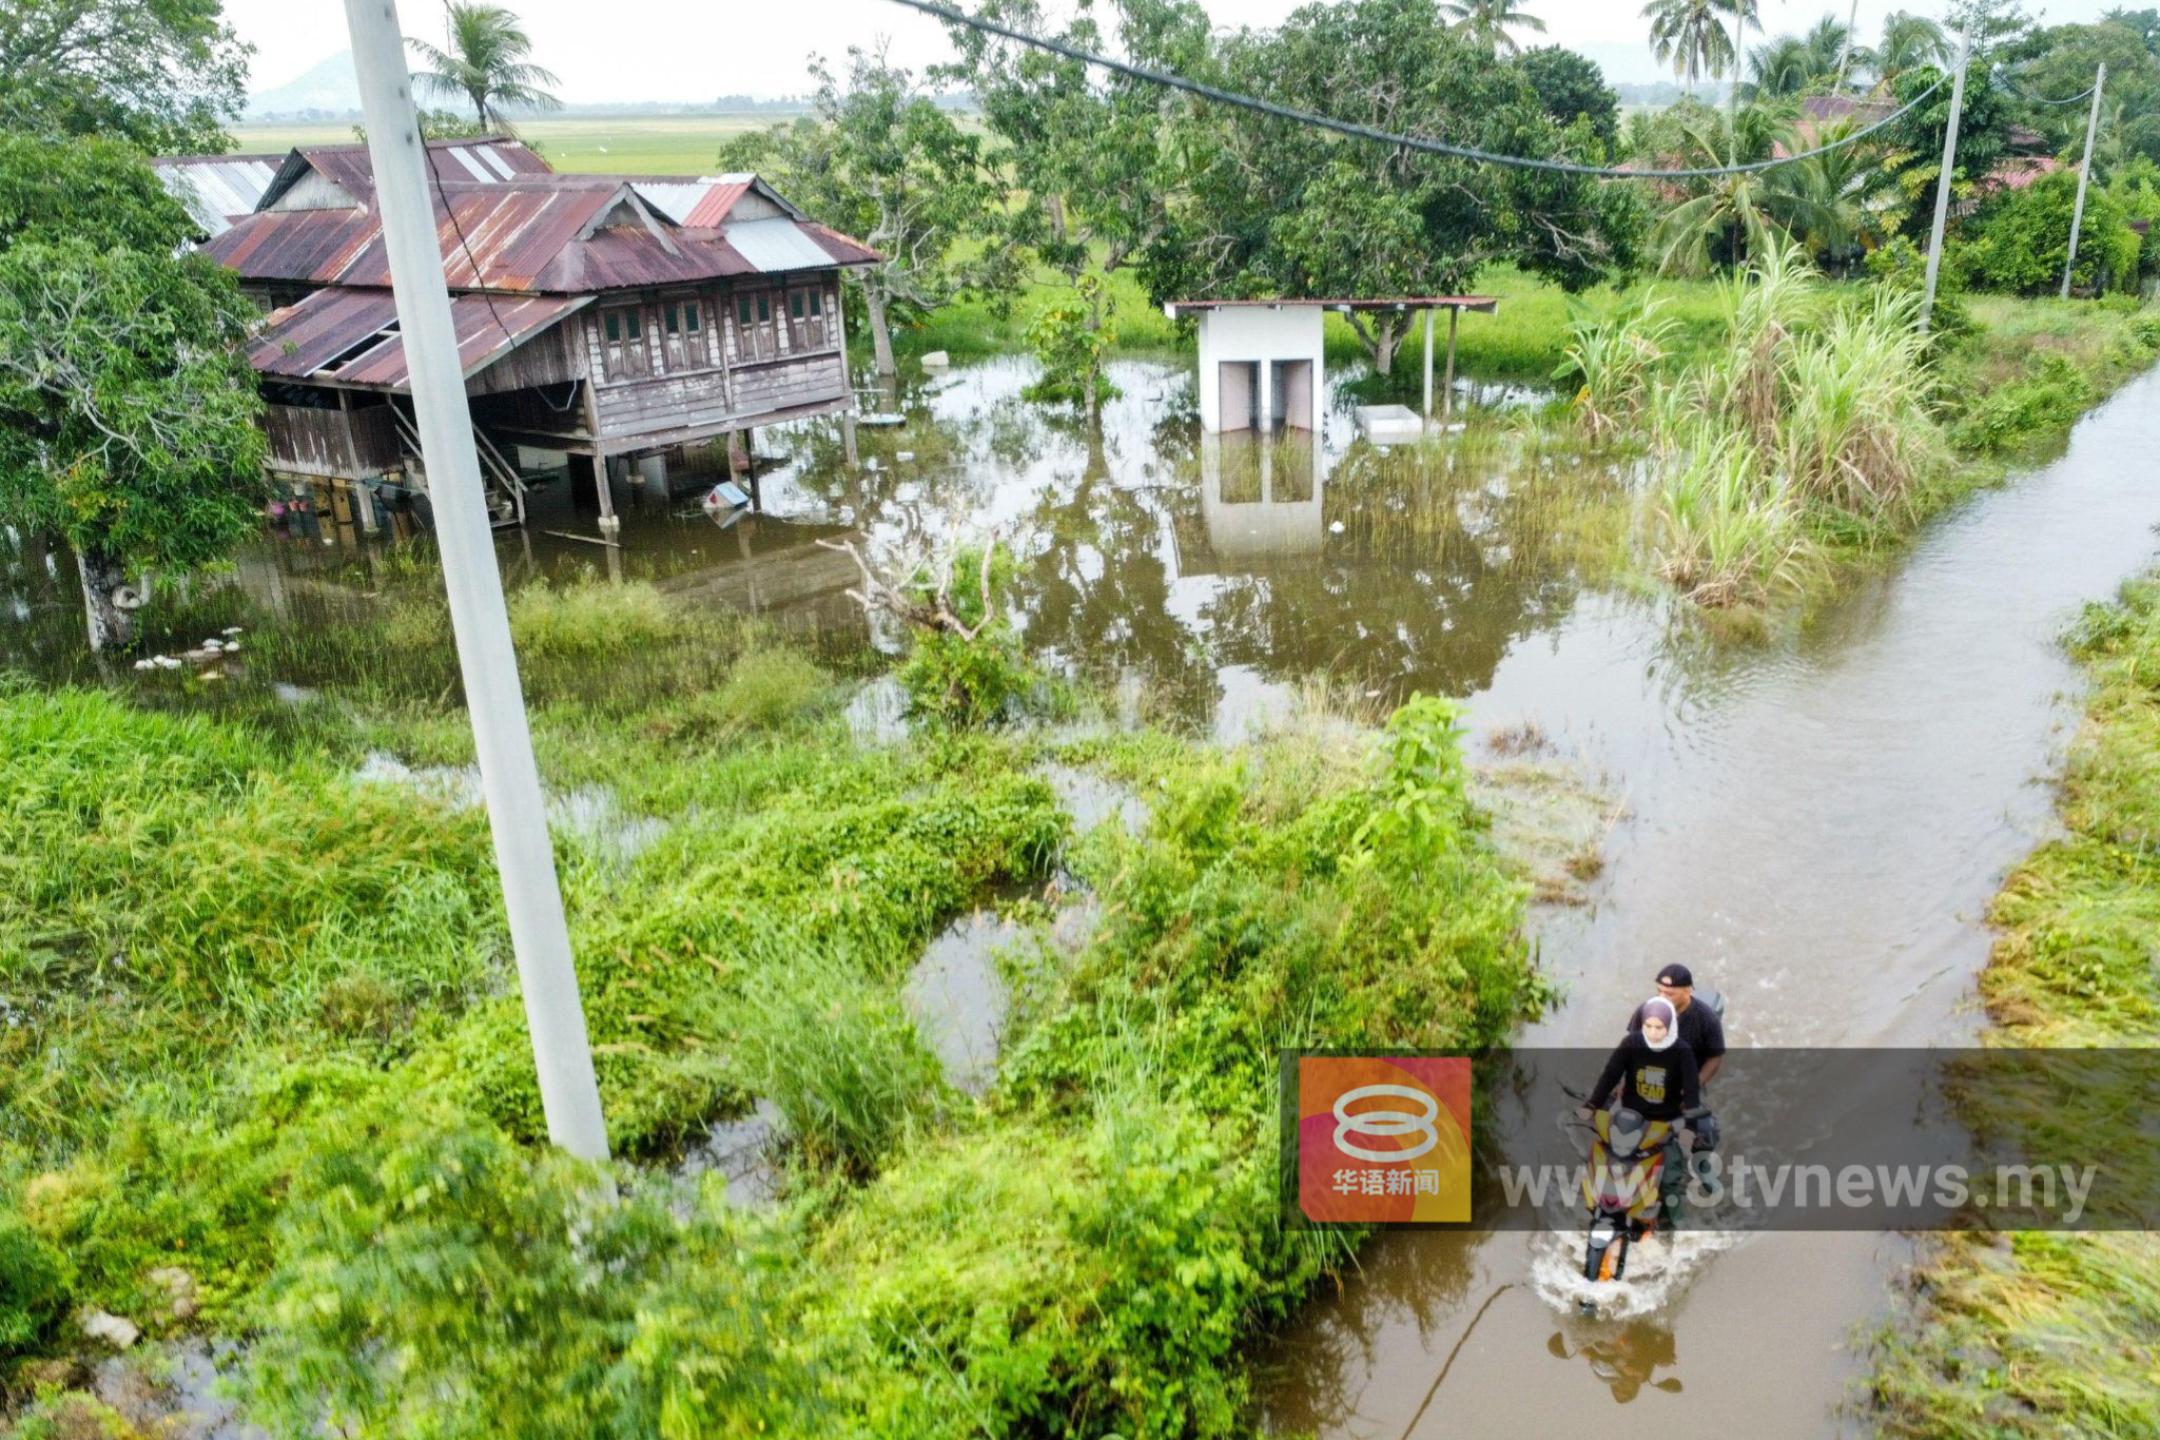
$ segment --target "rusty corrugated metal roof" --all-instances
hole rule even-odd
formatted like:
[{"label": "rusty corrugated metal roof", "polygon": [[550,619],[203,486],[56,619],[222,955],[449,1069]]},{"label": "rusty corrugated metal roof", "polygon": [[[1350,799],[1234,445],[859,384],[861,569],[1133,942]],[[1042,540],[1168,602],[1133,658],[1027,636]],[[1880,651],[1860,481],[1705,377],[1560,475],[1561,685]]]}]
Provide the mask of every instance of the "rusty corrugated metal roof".
[{"label": "rusty corrugated metal roof", "polygon": [[[327,288],[272,314],[251,345],[250,363],[262,375],[298,380],[335,380],[338,384],[403,392],[410,384],[392,292],[386,288]],[[463,374],[469,377],[590,302],[590,296],[494,296],[467,294],[452,297],[451,310]]]},{"label": "rusty corrugated metal roof", "polygon": [[730,178],[711,186],[700,201],[683,218],[682,223],[693,228],[717,228],[724,224],[728,212],[739,199],[752,188],[753,178],[746,177]]},{"label": "rusty corrugated metal roof", "polygon": [[[641,201],[634,188],[603,178],[548,175],[489,185],[444,185],[436,192],[437,233],[451,289],[570,294],[873,262],[876,254],[833,231],[804,222],[765,220],[754,224],[796,226],[828,258],[809,265],[807,253],[756,261],[727,241],[727,233],[679,228]],[[262,212],[246,217],[205,247],[211,255],[249,281],[381,287],[391,283],[377,216],[369,208]]]},{"label": "rusty corrugated metal roof", "polygon": [[[554,174],[547,162],[520,142],[503,136],[472,139],[429,140],[427,147],[431,166],[443,184],[500,184],[526,177]],[[374,193],[371,158],[364,142],[347,144],[297,147],[286,156],[262,203],[271,203],[310,169],[320,174],[364,204]]]}]

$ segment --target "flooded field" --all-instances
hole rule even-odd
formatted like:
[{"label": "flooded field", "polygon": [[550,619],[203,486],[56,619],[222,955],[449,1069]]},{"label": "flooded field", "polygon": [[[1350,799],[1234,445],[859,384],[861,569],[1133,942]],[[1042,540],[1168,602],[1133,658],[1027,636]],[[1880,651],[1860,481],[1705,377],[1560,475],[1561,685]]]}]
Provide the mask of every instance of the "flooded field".
[{"label": "flooded field", "polygon": [[[2053,638],[2078,602],[2103,596],[2150,556],[2160,503],[2141,463],[2160,439],[2160,378],[2145,376],[2084,422],[2061,461],[1956,508],[1896,562],[1854,581],[1815,615],[1760,642],[1720,641],[1612,578],[1629,522],[1627,473],[1555,440],[1532,418],[1537,395],[1466,387],[1475,417],[1462,437],[1387,454],[1355,440],[1343,394],[1319,436],[1268,442],[1200,434],[1185,370],[1168,363],[1121,361],[1101,431],[1055,418],[1019,398],[1031,367],[1014,359],[929,375],[890,402],[905,424],[861,429],[851,465],[837,424],[760,435],[759,509],[709,517],[696,499],[619,492],[620,545],[601,543],[592,500],[558,483],[535,492],[530,526],[499,541],[513,583],[586,572],[651,580],[679,603],[756,613],[842,652],[881,644],[847,592],[856,568],[816,540],[865,533],[878,548],[931,549],[955,532],[996,533],[1016,554],[1013,607],[1032,650],[1111,694],[1128,717],[1234,736],[1300,702],[1315,678],[1377,714],[1416,690],[1468,700],[1483,760],[1529,751],[1590,778],[1568,903],[1539,907],[1541,959],[1566,996],[1525,1041],[1591,1047],[1612,1040],[1658,964],[1679,958],[1729,995],[1731,1038],[1740,1045],[1926,1045],[1969,1036],[1971,984],[1988,948],[1979,914],[2001,871],[2036,839],[2071,673]],[[1677,1255],[1634,1319],[1581,1322],[1554,1281],[1567,1259],[1546,1236],[1387,1236],[1262,1357],[1268,1423],[1330,1437],[1652,1432],[1718,1423],[1761,1436],[1825,1433],[1855,1369],[1854,1327],[1884,1313],[1907,1243],[1897,1237],[1780,1235],[1701,1243]],[[326,534],[310,521],[246,557],[234,583],[287,618],[368,602],[377,572],[425,550]],[[79,607],[70,561],[26,548],[9,555],[10,658],[51,676],[82,672]],[[967,998],[994,990],[995,917],[969,917],[925,962],[916,991],[923,1011],[995,1012]],[[950,1031],[939,1054],[972,1085],[995,1046],[994,1028]],[[864,734],[891,732],[893,695],[873,686],[858,703]],[[617,832],[603,797],[565,794],[592,829]],[[716,1133],[708,1163],[729,1166],[760,1137]],[[1747,1120],[1747,1096],[1718,1096],[1729,1134]],[[1129,798],[1107,796],[1092,815],[1136,824]],[[413,772],[355,755],[388,783],[414,783]]]}]

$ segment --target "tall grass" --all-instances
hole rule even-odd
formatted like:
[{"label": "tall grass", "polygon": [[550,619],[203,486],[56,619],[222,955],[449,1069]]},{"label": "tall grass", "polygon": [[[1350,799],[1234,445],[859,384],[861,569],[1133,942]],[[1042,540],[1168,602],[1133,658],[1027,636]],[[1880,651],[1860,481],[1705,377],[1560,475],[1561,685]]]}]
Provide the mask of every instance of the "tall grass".
[{"label": "tall grass", "polygon": [[1759,452],[1738,432],[1706,438],[1663,475],[1653,493],[1653,511],[1659,528],[1654,539],[1659,574],[1690,600],[1710,608],[1722,608],[1802,581],[1812,562],[1793,495],[1773,476],[1765,476]]},{"label": "tall grass", "polygon": [[1664,370],[1666,329],[1654,312],[1579,322],[1569,349],[1571,371],[1583,379],[1575,408],[1578,421],[1595,440],[1635,429],[1652,446],[1654,479],[1648,497],[1651,568],[1695,603],[1720,608],[1755,604],[1802,584],[1821,567],[1820,539],[1881,534],[1933,492],[1948,463],[1948,444],[1931,411],[1933,395],[1913,299],[1884,289],[1849,294],[1827,286],[1795,247],[1771,248],[1724,287],[1724,338],[1676,376]]}]

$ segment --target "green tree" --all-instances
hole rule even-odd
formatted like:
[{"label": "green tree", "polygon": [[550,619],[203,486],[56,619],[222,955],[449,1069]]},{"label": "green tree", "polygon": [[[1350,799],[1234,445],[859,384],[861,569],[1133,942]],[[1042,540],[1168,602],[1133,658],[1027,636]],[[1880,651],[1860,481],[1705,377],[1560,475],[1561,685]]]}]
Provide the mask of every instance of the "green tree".
[{"label": "green tree", "polygon": [[[1942,70],[1924,67],[1902,70],[1891,84],[1892,98],[1901,106],[1913,102],[1940,79],[1945,82],[1909,115],[1885,132],[1884,174],[1897,191],[1895,229],[1924,245],[1931,224],[1933,199],[1953,90]],[[1985,62],[1976,56],[1966,85],[1953,170],[1953,194],[1962,200],[1977,195],[1981,182],[2009,152],[2015,104],[2003,90],[1984,81]]]},{"label": "green tree", "polygon": [[1518,60],[1547,114],[1563,129],[1580,120],[1585,120],[1609,153],[1617,142],[1619,126],[1618,97],[1593,61],[1561,46],[1541,46],[1523,52]]},{"label": "green tree", "polygon": [[447,49],[410,37],[405,43],[431,68],[413,73],[420,87],[441,95],[467,99],[481,128],[499,132],[509,128],[500,111],[506,106],[533,109],[557,109],[561,102],[544,87],[560,83],[555,74],[530,61],[532,42],[514,13],[505,7],[468,0],[453,0],[446,6]]},{"label": "green tree", "polygon": [[[1083,300],[1085,329],[1100,332],[1110,321],[1108,285],[1078,289],[1082,275],[1102,277],[1138,264],[1165,239],[1184,174],[1179,147],[1190,108],[1182,98],[1136,80],[1093,77],[1083,64],[956,25],[950,28],[959,61],[935,72],[936,78],[960,80],[973,90],[1016,189],[1008,206],[992,216],[988,243],[1034,256]],[[1202,78],[1213,72],[1209,16],[1194,0],[1120,0],[1114,7],[1114,49],[1138,61]],[[1090,10],[1082,9],[1063,27],[1053,25],[1037,0],[982,0],[981,14],[1030,33],[1054,36],[1082,49],[1101,52],[1113,38]],[[1104,397],[1099,359],[1079,383],[1085,409],[1093,415]],[[1099,357],[1107,347],[1093,344],[1082,349]]]},{"label": "green tree", "polygon": [[1874,70],[1884,81],[1893,80],[1907,71],[1924,68],[1947,69],[1954,61],[1954,49],[1939,23],[1925,16],[1899,11],[1886,18],[1881,43],[1872,56]]},{"label": "green tree", "polygon": [[232,147],[224,126],[241,111],[250,49],[222,19],[220,0],[10,0],[0,8],[0,130],[55,136],[97,135],[129,141],[149,152],[222,152]]},{"label": "green tree", "polygon": [[[2001,62],[2018,94],[2039,99],[2070,97],[2090,88],[2100,63],[2108,67],[2101,115],[2103,133],[2116,131],[2116,104],[2124,116],[2148,116],[2160,99],[2160,67],[2139,31],[2126,23],[2105,22],[2091,25],[2062,25],[2036,31],[2005,50]],[[2075,153],[2081,150],[2088,113],[2088,106],[2027,103],[2020,111],[2020,120],[2043,136],[2052,150]],[[2104,153],[2113,134],[2102,133],[2100,147]]]},{"label": "green tree", "polygon": [[1515,28],[1527,29],[1542,34],[1547,29],[1544,21],[1516,5],[1516,0],[1441,0],[1440,11],[1477,47],[1499,55],[1512,55],[1518,53],[1519,45],[1509,32]]},{"label": "green tree", "polygon": [[990,266],[963,270],[952,263],[954,245],[1000,205],[1002,192],[984,163],[979,140],[966,132],[904,70],[889,63],[882,48],[872,53],[853,48],[844,89],[820,60],[811,67],[818,86],[810,113],[789,124],[737,138],[720,152],[723,166],[758,171],[821,220],[860,237],[884,258],[875,266],[851,272],[862,293],[878,374],[895,375],[892,324],[944,304],[966,278],[986,288],[1001,288],[1008,278]]},{"label": "green tree", "polygon": [[[1152,294],[1271,295],[1312,298],[1461,293],[1485,264],[1508,259],[1575,289],[1632,264],[1641,226],[1640,199],[1629,189],[1570,176],[1461,161],[1367,141],[1346,141],[1302,124],[1205,111],[1178,128],[1185,191],[1145,271]],[[1495,60],[1440,23],[1433,0],[1353,0],[1299,9],[1278,31],[1242,33],[1222,41],[1219,62],[1226,84],[1296,107],[1395,131],[1442,138],[1507,154],[1599,158],[1606,151],[1593,116],[1580,115],[1566,128],[1554,121],[1523,64]],[[1389,371],[1412,316],[1375,311],[1349,318],[1378,371]]]},{"label": "green tree", "polygon": [[1826,74],[1812,48],[1800,38],[1786,35],[1750,50],[1747,66],[1752,78],[1745,88],[1747,99],[1773,99],[1797,96],[1815,86]]},{"label": "green tree", "polygon": [[193,224],[131,151],[102,142],[51,142],[0,136],[0,391],[0,523],[64,537],[79,558],[91,645],[98,650],[132,641],[135,592],[126,580],[137,569],[189,569],[220,559],[258,524],[263,471],[257,388],[242,348],[255,313],[229,274],[202,256],[179,254]]},{"label": "green tree", "polygon": [[[1665,209],[1651,240],[1659,268],[1668,274],[1696,273],[1715,265],[1739,265],[1767,249],[1813,231],[1836,233],[1842,221],[1826,210],[1806,182],[1805,161],[1766,170],[1735,173],[1708,179],[1688,198]],[[1679,148],[1669,157],[1682,166],[1714,166],[1727,161],[1750,163],[1772,158],[1780,146],[1789,151],[1802,149],[1788,111],[1751,104],[1726,121],[1705,107],[1694,107],[1677,121]]]}]

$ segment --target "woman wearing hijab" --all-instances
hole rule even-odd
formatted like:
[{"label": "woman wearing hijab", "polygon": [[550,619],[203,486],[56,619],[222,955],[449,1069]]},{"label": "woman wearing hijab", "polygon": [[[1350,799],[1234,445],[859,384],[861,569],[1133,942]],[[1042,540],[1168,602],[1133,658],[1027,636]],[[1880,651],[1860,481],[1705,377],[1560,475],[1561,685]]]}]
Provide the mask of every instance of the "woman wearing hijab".
[{"label": "woman wearing hijab", "polygon": [[1679,1043],[1678,1015],[1669,1001],[1654,996],[1640,1008],[1641,1027],[1627,1034],[1611,1054],[1579,1117],[1587,1122],[1609,1102],[1618,1086],[1622,1105],[1649,1120],[1667,1121],[1673,1126],[1660,1179],[1661,1203],[1665,1228],[1677,1223],[1686,1174],[1687,1146],[1692,1133],[1684,1128],[1684,1116],[1702,1105],[1697,1061],[1691,1046]]},{"label": "woman wearing hijab", "polygon": [[1631,1031],[1614,1049],[1580,1116],[1587,1121],[1609,1102],[1616,1085],[1620,1087],[1622,1105],[1647,1119],[1673,1121],[1701,1105],[1698,1065],[1692,1047],[1678,1043],[1677,1015],[1671,1003],[1655,996],[1642,1004],[1640,1030]]}]

